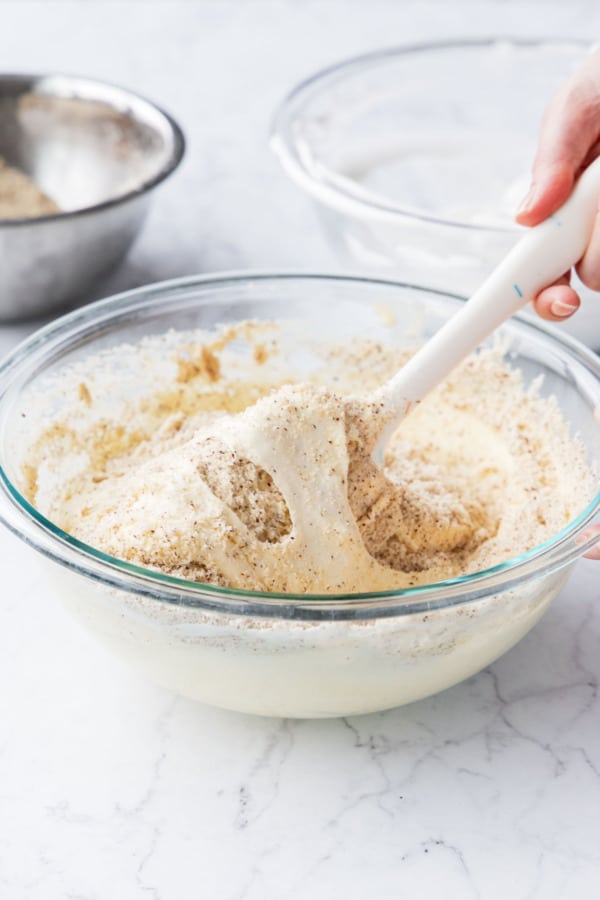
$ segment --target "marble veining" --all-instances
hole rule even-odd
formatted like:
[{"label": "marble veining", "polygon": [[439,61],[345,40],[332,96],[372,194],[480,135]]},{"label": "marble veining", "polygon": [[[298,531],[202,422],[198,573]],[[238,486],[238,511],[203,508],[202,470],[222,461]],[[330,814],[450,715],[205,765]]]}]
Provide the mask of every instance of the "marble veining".
[{"label": "marble veining", "polygon": [[[476,900],[596,900],[600,895],[600,620],[598,564],[579,562],[569,583],[541,622],[519,645],[485,671],[439,696],[386,713],[339,720],[291,721],[260,719],[196,705],[142,681],[72,622],[46,584],[29,549],[3,528],[0,532],[2,620],[0,638],[0,898],[8,900],[322,900]],[[178,0],[103,2],[96,0],[5,1],[0,6],[0,57],[3,69],[60,69],[108,78],[155,98],[180,119],[188,135],[189,153],[179,173],[159,190],[148,223],[124,265],[98,288],[97,295],[177,274],[243,267],[337,269],[309,204],[278,170],[264,143],[271,110],[293,82],[328,62],[391,43],[473,34],[600,34],[600,11],[595,2],[398,2],[394,0]],[[0,327],[0,352],[6,351],[33,328],[33,324]]]}]

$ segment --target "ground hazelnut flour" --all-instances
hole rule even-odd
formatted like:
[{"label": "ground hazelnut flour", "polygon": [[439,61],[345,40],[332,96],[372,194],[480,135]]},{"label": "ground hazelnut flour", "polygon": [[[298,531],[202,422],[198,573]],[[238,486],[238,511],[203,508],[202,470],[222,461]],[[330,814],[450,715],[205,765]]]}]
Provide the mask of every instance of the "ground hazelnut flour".
[{"label": "ground hazelnut flour", "polygon": [[299,377],[278,345],[278,325],[247,322],[214,335],[169,333],[80,362],[47,384],[45,396],[31,397],[27,417],[37,422],[34,441],[28,424],[22,479],[27,497],[43,514],[78,539],[117,558],[187,579],[252,590],[304,593],[368,592],[426,584],[488,568],[541,544],[578,515],[594,495],[597,484],[580,441],[571,434],[554,398],[541,396],[539,382],[525,388],[520,372],[507,366],[499,349],[486,349],[470,357],[402,423],[389,446],[382,472],[371,463],[369,451],[380,431],[380,412],[367,395],[395,372],[410,353],[366,339],[318,349],[321,363]]},{"label": "ground hazelnut flour", "polygon": [[32,179],[20,170],[10,166],[0,157],[0,219],[8,219],[31,218],[60,212],[59,207],[44,193],[37,186]]}]

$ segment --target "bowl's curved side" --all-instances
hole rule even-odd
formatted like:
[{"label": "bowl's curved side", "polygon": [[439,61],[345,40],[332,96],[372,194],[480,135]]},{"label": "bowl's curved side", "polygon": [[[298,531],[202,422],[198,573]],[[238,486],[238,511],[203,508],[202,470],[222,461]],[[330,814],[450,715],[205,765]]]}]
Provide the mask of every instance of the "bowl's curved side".
[{"label": "bowl's curved side", "polygon": [[403,617],[362,621],[283,622],[278,619],[242,619],[222,613],[163,606],[149,599],[94,583],[52,563],[44,562],[48,585],[53,587],[71,615],[110,650],[154,682],[188,698],[219,707],[260,715],[305,718],[335,717],[368,713],[403,705],[442,691],[480,671],[516,644],[538,621],[567,579],[570,569],[535,578],[513,590],[497,592],[478,602],[464,605],[459,611],[446,608]]},{"label": "bowl's curved side", "polygon": [[84,212],[75,218],[68,216],[40,221],[32,220],[28,228],[0,229],[0,258],[3,262],[0,284],[0,319],[5,321],[18,320],[53,312],[67,305],[83,303],[89,299],[88,293],[98,281],[123,259],[140,231],[150,203],[150,194],[144,193],[123,203],[93,211]]}]

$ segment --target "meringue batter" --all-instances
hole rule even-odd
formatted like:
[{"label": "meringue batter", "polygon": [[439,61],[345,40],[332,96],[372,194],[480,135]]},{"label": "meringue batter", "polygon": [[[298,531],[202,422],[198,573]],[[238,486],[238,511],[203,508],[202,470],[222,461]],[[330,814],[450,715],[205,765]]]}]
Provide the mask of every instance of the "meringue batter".
[{"label": "meringue batter", "polygon": [[94,412],[103,383],[92,378],[79,382],[77,409],[59,414],[37,441],[26,466],[28,499],[53,521],[80,540],[115,557],[186,579],[251,590],[302,593],[352,593],[394,589],[439,581],[487,568],[539,545],[566,526],[592,498],[596,486],[581,443],[571,435],[554,399],[539,396],[539,384],[525,390],[520,373],[504,364],[500,350],[484,350],[468,359],[401,424],[388,449],[382,472],[370,461],[370,450],[381,432],[381,411],[366,394],[392,374],[407,357],[408,352],[364,341],[330,349],[327,365],[298,384],[289,383],[282,360],[260,371],[269,356],[277,357],[276,336],[265,349],[263,327],[239,326],[254,350],[244,378],[228,371],[225,359],[229,343],[241,334],[235,329],[175,352],[173,388],[131,403],[126,416],[115,422]]}]

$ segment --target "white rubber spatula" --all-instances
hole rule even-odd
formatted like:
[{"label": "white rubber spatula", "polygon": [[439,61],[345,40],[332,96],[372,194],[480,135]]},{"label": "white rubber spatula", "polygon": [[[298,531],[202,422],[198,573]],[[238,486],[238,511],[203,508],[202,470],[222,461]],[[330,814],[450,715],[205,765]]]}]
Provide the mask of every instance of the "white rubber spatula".
[{"label": "white rubber spatula", "polygon": [[600,157],[582,173],[570,197],[556,213],[540,224],[530,229],[467,302],[411,359],[398,373],[375,393],[374,397],[393,418],[384,429],[373,456],[375,463],[381,463],[387,440],[413,405],[422,400],[461,361],[503,322],[536,296],[539,291],[567,272],[583,255],[592,231],[600,200]]}]

